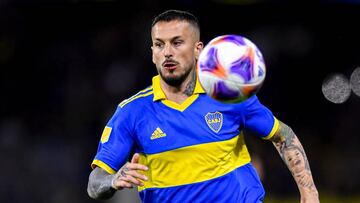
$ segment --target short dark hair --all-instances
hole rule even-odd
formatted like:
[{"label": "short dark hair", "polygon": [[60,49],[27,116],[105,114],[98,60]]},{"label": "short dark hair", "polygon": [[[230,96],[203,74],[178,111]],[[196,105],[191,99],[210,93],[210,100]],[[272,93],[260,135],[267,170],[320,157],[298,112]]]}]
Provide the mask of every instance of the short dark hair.
[{"label": "short dark hair", "polygon": [[162,21],[169,22],[174,20],[187,21],[200,31],[200,27],[199,22],[195,15],[194,15],[191,13],[186,11],[176,10],[168,10],[164,12],[155,17],[152,22],[152,26],[150,27],[154,27],[154,25],[158,22]]}]

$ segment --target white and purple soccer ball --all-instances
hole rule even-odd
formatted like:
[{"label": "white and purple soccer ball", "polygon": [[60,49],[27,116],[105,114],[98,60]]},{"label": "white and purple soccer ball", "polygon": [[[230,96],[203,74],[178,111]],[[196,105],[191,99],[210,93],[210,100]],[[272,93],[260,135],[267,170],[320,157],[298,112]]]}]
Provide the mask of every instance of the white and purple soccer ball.
[{"label": "white and purple soccer ball", "polygon": [[258,92],[262,85],[265,79],[266,71],[265,63],[262,54],[253,42],[246,38],[238,35],[223,35],[215,38],[208,43],[201,52],[197,64],[197,71],[200,83],[208,95],[216,100],[227,103],[238,103],[247,99]]}]

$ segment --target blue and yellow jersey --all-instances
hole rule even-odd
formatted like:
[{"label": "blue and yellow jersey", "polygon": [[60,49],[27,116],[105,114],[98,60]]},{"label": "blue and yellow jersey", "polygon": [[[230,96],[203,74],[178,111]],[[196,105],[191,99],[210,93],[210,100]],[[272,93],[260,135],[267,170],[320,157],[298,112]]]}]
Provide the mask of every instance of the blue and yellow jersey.
[{"label": "blue and yellow jersey", "polygon": [[159,76],[154,76],[152,86],[139,92],[139,93],[120,103],[115,113],[106,126],[101,137],[97,153],[92,163],[92,167],[99,166],[111,174],[119,170],[126,162],[133,151],[140,153],[140,163],[148,166],[149,170],[143,173],[150,179],[145,182],[143,187],[138,187],[140,198],[145,202],[255,202],[260,201],[264,194],[263,188],[255,171],[250,162],[250,156],[244,141],[243,131],[249,131],[265,139],[271,139],[278,127],[278,121],[268,109],[259,102],[258,98],[254,96],[239,104],[225,104],[214,100],[207,96],[197,80],[193,95],[189,97],[181,105],[168,100],[161,88]]}]

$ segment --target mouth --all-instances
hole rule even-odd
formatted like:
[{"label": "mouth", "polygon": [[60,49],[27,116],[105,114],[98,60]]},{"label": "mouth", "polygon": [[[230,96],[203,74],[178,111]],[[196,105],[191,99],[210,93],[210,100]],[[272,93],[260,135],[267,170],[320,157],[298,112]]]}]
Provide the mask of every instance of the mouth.
[{"label": "mouth", "polygon": [[175,70],[178,64],[177,62],[173,61],[165,61],[163,64],[163,66],[165,69],[170,71]]},{"label": "mouth", "polygon": [[295,165],[299,165],[301,162],[302,161],[298,160],[295,162]]}]

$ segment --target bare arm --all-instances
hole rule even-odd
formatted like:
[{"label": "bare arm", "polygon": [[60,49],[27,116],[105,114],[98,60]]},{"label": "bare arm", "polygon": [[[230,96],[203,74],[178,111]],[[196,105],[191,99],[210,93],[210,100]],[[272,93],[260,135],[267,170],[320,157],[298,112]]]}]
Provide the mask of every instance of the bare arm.
[{"label": "bare arm", "polygon": [[148,170],[146,166],[139,164],[139,154],[134,154],[133,158],[132,158],[131,162],[126,163],[116,174],[110,174],[101,168],[97,167],[90,173],[87,191],[90,197],[94,199],[101,199],[99,200],[107,199],[113,196],[116,190],[120,190],[124,188],[131,188],[134,186],[143,186],[143,183],[140,181],[146,181],[147,177],[138,172],[138,170]]},{"label": "bare arm", "polygon": [[94,199],[107,199],[111,197],[112,197],[116,190],[111,186],[112,184],[112,179],[113,179],[115,175],[111,175],[101,168],[100,167],[96,167],[90,174],[89,179],[87,190],[89,196]]},{"label": "bare arm", "polygon": [[304,150],[299,140],[295,134],[290,127],[280,121],[279,128],[275,134],[270,140],[271,140],[278,151],[281,157],[291,172],[295,180],[300,192],[301,198],[301,203],[308,203],[319,202],[318,192],[314,183],[309,164]]}]

